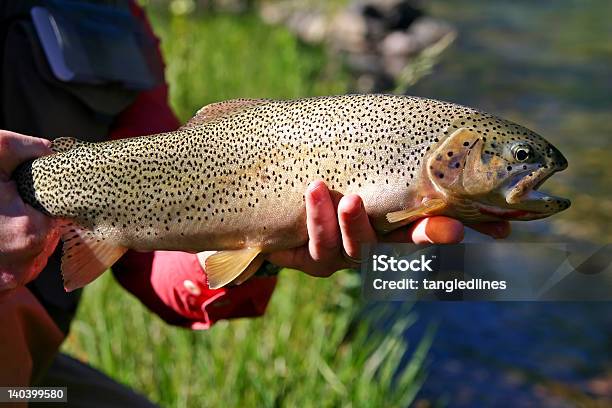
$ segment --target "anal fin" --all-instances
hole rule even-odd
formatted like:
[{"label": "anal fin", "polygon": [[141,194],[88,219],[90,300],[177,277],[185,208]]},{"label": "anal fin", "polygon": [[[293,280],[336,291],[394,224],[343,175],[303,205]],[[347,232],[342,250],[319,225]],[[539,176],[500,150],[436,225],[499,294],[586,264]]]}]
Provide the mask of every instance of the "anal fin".
[{"label": "anal fin", "polygon": [[84,286],[94,280],[115,263],[127,250],[127,248],[110,244],[90,231],[69,222],[60,226],[63,244],[63,250],[61,262],[61,268],[64,282],[64,286],[67,291],[71,291]]},{"label": "anal fin", "polygon": [[[250,265],[255,261],[261,251],[259,248],[244,248],[244,249],[215,252],[204,259],[204,269],[208,279],[208,286],[212,289],[216,289],[225,286],[238,278],[242,278],[241,274],[252,271]],[[241,283],[249,277],[258,269],[257,264],[250,275],[243,279],[239,279]]]},{"label": "anal fin", "polygon": [[233,282],[237,285],[239,285],[245,282],[255,274],[259,269],[262,265],[264,261],[264,256],[260,253],[249,265]]}]

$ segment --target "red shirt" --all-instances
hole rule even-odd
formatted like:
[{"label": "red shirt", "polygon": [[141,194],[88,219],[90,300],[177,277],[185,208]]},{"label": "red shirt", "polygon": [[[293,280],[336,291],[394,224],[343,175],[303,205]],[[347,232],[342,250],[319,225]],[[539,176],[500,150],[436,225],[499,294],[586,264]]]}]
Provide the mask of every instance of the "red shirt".
[{"label": "red shirt", "polygon": [[[276,277],[255,277],[241,285],[214,290],[208,289],[205,275],[195,255],[181,252],[159,251],[151,253],[138,253],[130,251],[112,268],[117,279],[125,288],[136,296],[150,309],[169,323],[199,329],[206,329],[216,321],[222,319],[256,316],[263,314],[276,284]],[[181,125],[168,104],[168,92],[167,85],[163,84],[152,90],[141,93],[133,104],[118,117],[109,137],[116,139],[165,132],[175,130]],[[135,16],[145,22],[151,36],[159,42],[153,33],[142,9],[133,3],[132,11]],[[163,59],[158,47],[158,58]]]}]

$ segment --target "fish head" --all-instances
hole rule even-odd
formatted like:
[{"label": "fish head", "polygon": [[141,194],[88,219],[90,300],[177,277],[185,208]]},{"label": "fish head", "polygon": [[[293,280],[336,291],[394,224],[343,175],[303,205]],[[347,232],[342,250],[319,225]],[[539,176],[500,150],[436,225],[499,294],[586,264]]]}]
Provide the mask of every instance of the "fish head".
[{"label": "fish head", "polygon": [[[450,202],[458,201],[470,203],[469,209],[472,218],[487,219],[530,220],[544,218],[568,208],[571,204],[568,199],[553,196],[539,191],[540,186],[552,175],[567,168],[568,162],[560,151],[538,134],[520,125],[489,115],[475,113],[453,121],[446,131],[447,136],[428,158],[429,178],[438,190],[442,192]],[[474,215],[475,209],[479,215]]]}]

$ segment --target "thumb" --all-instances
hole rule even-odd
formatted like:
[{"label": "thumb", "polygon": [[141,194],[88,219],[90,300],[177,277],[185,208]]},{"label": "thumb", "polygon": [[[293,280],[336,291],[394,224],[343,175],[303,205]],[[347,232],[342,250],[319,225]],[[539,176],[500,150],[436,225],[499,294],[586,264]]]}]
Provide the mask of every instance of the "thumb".
[{"label": "thumb", "polygon": [[464,228],[462,223],[454,219],[443,216],[430,216],[422,219],[414,223],[411,227],[411,235],[415,244],[427,244],[431,243],[440,244],[445,244],[458,243],[462,241],[464,234]]},{"label": "thumb", "polygon": [[12,173],[19,164],[28,160],[51,153],[51,142],[45,139],[37,138],[8,131],[0,130],[0,179],[7,181]]}]

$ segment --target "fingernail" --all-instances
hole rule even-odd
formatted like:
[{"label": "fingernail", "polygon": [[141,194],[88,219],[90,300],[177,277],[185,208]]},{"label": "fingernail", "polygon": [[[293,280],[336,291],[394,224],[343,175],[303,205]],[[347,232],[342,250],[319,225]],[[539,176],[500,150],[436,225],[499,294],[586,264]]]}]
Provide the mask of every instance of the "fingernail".
[{"label": "fingernail", "polygon": [[507,229],[505,226],[501,225],[496,225],[493,230],[493,238],[498,239],[502,239],[506,237],[507,233]]},{"label": "fingernail", "polygon": [[416,244],[433,243],[433,240],[428,236],[427,231],[427,225],[429,222],[429,218],[426,218],[419,221],[415,228],[413,232],[413,240]]},{"label": "fingernail", "polygon": [[313,181],[308,184],[307,191],[313,192],[320,188],[325,184],[318,180],[317,181]]},{"label": "fingernail", "polygon": [[365,212],[365,208],[363,202],[364,201],[359,200],[359,206],[356,208],[351,209],[351,211],[349,211],[350,217],[350,221],[355,221],[359,219]]},{"label": "fingernail", "polygon": [[310,184],[307,190],[307,195],[309,195],[312,203],[317,204],[321,203],[328,199],[329,194],[324,183],[322,182],[314,182]]},{"label": "fingernail", "polygon": [[1,274],[0,272],[0,291],[6,291],[14,289],[18,286],[14,275],[6,272],[2,272]]}]

